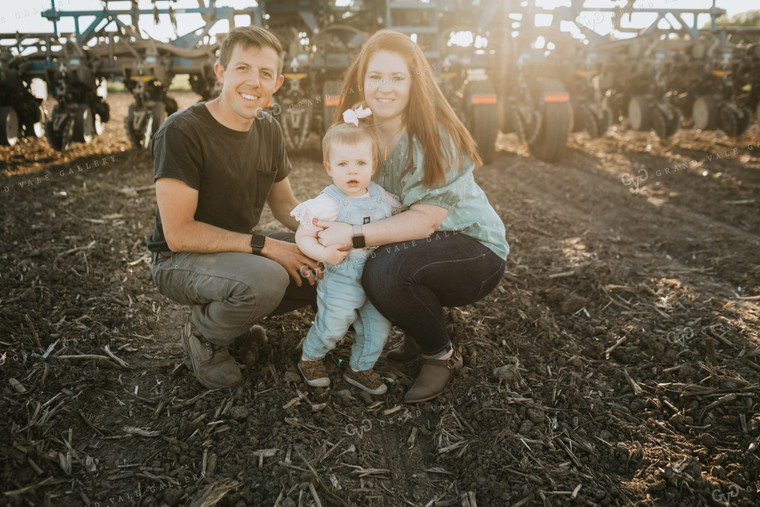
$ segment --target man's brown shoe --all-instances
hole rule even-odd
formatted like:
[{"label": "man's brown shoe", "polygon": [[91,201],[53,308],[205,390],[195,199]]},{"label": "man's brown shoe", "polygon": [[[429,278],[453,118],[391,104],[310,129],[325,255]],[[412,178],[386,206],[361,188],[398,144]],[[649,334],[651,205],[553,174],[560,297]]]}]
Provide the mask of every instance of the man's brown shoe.
[{"label": "man's brown shoe", "polygon": [[390,350],[386,353],[386,358],[393,361],[400,362],[406,362],[415,360],[420,357],[421,351],[420,347],[414,338],[405,334],[404,338],[397,347]]},{"label": "man's brown shoe", "polygon": [[330,385],[330,380],[328,376],[322,360],[315,360],[311,361],[301,359],[298,364],[298,368],[307,384],[312,387],[326,387]]},{"label": "man's brown shoe", "polygon": [[181,332],[181,343],[190,358],[195,376],[202,385],[213,390],[233,387],[242,381],[242,374],[234,359],[230,355],[226,346],[217,346],[205,339],[194,327],[189,318]]},{"label": "man's brown shoe", "polygon": [[454,354],[447,359],[424,359],[421,370],[414,384],[406,394],[404,400],[407,403],[417,403],[427,401],[436,397],[442,393],[451,376],[452,376],[462,368],[463,363],[462,358]]},{"label": "man's brown shoe", "polygon": [[379,375],[372,369],[356,372],[349,367],[344,374],[344,379],[349,383],[371,394],[376,395],[386,394],[387,390],[387,386],[382,381]]}]

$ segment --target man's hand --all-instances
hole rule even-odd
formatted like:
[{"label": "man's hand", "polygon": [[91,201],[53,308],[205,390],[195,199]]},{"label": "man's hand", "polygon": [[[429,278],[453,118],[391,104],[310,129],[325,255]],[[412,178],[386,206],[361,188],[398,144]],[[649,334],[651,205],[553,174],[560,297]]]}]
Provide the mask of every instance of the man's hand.
[{"label": "man's hand", "polygon": [[303,254],[294,243],[277,240],[267,237],[261,252],[262,255],[281,264],[288,272],[291,277],[299,288],[302,284],[301,274],[308,280],[310,285],[316,284],[312,271],[317,274],[320,279],[322,276],[322,270],[317,262]]},{"label": "man's hand", "polygon": [[324,254],[323,254],[325,262],[334,265],[340,264],[348,255],[351,251],[342,249],[342,245],[332,245],[325,247]]},{"label": "man's hand", "polygon": [[316,227],[324,228],[317,235],[319,242],[324,246],[329,246],[336,245],[342,250],[350,250],[352,242],[353,230],[352,226],[346,223],[340,222],[316,220],[313,222]]}]

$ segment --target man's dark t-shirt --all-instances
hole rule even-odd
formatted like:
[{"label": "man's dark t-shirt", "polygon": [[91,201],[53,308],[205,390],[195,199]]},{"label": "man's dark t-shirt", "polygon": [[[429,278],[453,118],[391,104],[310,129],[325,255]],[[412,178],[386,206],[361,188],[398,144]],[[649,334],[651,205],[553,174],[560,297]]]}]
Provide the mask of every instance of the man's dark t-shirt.
[{"label": "man's dark t-shirt", "polygon": [[[211,114],[202,102],[172,115],[162,125],[153,138],[154,180],[166,177],[180,180],[200,192],[195,219],[233,232],[250,233],[257,224],[273,183],[281,181],[290,173],[291,166],[286,153],[280,124],[270,115],[262,112],[257,116],[248,132],[235,131],[220,124]],[[148,241],[149,251],[169,251],[164,235],[160,215],[157,208],[155,229]]]}]

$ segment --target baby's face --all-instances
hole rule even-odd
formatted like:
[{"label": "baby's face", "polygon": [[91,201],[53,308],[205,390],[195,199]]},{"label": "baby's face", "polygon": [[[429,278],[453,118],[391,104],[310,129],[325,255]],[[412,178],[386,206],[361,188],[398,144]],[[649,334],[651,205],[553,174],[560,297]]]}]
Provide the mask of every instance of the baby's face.
[{"label": "baby's face", "polygon": [[329,162],[324,163],[328,173],[332,178],[334,183],[347,197],[358,197],[365,194],[374,170],[372,144],[370,140],[364,140],[357,144],[351,145],[340,143],[334,143],[330,148]]}]

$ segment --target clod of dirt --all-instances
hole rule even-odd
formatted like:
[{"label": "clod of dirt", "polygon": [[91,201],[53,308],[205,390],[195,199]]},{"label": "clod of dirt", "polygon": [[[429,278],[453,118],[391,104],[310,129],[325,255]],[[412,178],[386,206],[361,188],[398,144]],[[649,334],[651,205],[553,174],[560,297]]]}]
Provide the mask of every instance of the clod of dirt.
[{"label": "clod of dirt", "polygon": [[342,403],[348,403],[356,401],[350,390],[346,389],[342,389],[342,390],[335,391],[335,394]]},{"label": "clod of dirt", "polygon": [[521,377],[517,365],[509,364],[511,365],[505,365],[498,367],[493,370],[493,375],[500,380],[508,382],[517,382],[521,381]]},{"label": "clod of dirt", "polygon": [[244,406],[234,406],[229,411],[230,417],[237,420],[243,420],[247,418],[249,414],[249,409]]},{"label": "clod of dirt", "polygon": [[578,311],[585,307],[588,303],[588,299],[575,295],[571,295],[561,303],[561,309],[562,313],[567,314],[573,314]]}]

